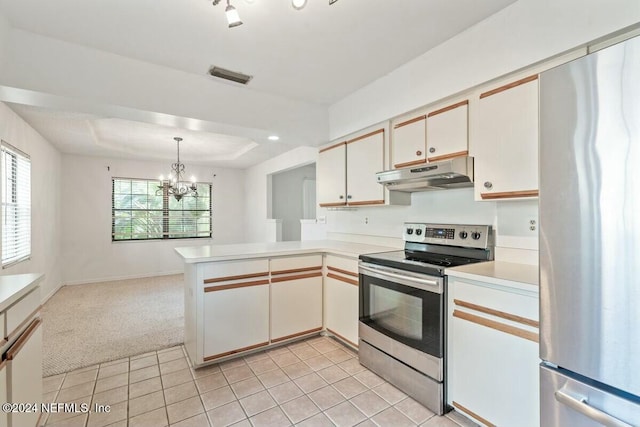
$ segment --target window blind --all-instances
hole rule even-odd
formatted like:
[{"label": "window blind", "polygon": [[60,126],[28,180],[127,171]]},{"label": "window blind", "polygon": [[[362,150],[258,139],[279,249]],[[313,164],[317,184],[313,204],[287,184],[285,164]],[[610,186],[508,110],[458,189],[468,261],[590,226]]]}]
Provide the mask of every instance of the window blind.
[{"label": "window blind", "polygon": [[197,183],[198,196],[186,195],[179,201],[167,192],[168,186],[157,180],[121,178],[112,178],[112,241],[167,239],[194,238],[210,238],[212,234],[212,196],[211,183]]},{"label": "window blind", "polygon": [[29,156],[2,140],[1,146],[2,204],[2,267],[5,268],[13,264],[29,258],[31,254],[31,168]]}]

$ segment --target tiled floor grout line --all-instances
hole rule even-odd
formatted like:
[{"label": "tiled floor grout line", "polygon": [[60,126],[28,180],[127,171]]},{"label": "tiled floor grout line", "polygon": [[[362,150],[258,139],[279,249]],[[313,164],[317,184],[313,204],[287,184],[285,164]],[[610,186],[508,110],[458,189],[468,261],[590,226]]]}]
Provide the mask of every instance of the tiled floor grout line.
[{"label": "tiled floor grout line", "polygon": [[[351,360],[357,360],[357,355],[350,348],[326,337],[324,342],[317,337],[310,340],[287,344],[264,352],[264,357],[248,359],[253,354],[217,364],[217,369],[196,378],[196,371],[193,367],[184,346],[178,346],[181,350],[179,355],[173,354],[161,357],[161,353],[168,353],[173,350],[168,349],[162,352],[153,352],[155,365],[157,369],[167,425],[171,425],[167,402],[166,391],[176,387],[184,386],[182,390],[177,390],[170,393],[172,397],[172,405],[198,397],[203,412],[188,413],[192,410],[174,413],[179,418],[188,414],[187,418],[179,419],[174,423],[182,423],[189,424],[187,420],[198,417],[206,419],[208,427],[216,425],[211,417],[210,412],[235,402],[241,409],[245,421],[236,421],[255,425],[258,420],[251,420],[268,411],[274,411],[267,416],[278,416],[291,425],[298,425],[318,416],[318,420],[337,422],[345,415],[338,415],[343,409],[329,413],[332,409],[340,405],[351,408],[353,416],[364,417],[361,422],[374,423],[373,418],[386,411],[390,413],[376,419],[375,425],[387,417],[401,417],[414,425],[423,425],[431,420],[435,415],[422,414],[418,417],[427,416],[418,424],[409,417],[409,411],[415,403],[410,403],[401,408],[397,406],[410,399],[403,393],[399,395],[393,395],[397,389],[386,387],[383,379],[363,367],[358,371],[358,365],[344,364]],[[229,387],[234,400],[211,408],[207,410],[203,395],[225,387]],[[240,401],[263,392],[271,399],[273,406],[255,413],[250,416],[248,410],[252,406],[246,407]],[[126,419],[116,423],[132,427],[130,410],[133,360],[130,356],[123,362],[127,364],[126,401]],[[110,369],[108,377],[100,378],[101,373],[107,368],[118,365],[117,360],[102,364],[98,363],[89,404],[93,403],[98,385],[98,380],[102,380],[118,374],[111,374],[119,369]],[[165,377],[180,370],[178,360],[183,360],[189,373],[187,382],[179,375],[172,378],[172,382],[180,382],[168,388]],[[203,387],[214,386],[211,390],[202,391],[197,381],[220,373],[225,385],[217,386],[217,380],[211,383],[203,383]],[[244,393],[252,388],[233,387],[231,385],[254,379],[262,389],[240,397],[240,393]],[[287,394],[286,388],[274,395],[274,388],[285,384],[292,384],[301,394],[291,398]],[[59,384],[54,391],[53,401],[57,401],[69,373],[64,373]],[[330,389],[336,397],[317,395],[321,400],[317,402],[310,395],[325,388]],[[258,376],[279,370],[284,375],[271,378],[281,378],[274,381],[266,378],[262,379]],[[370,393],[370,398],[374,398],[378,401],[370,406],[364,399],[360,399],[356,405],[354,400],[366,393]],[[457,420],[447,416],[443,424],[452,427],[464,427]],[[337,384],[348,379],[358,384],[357,388],[349,390],[348,385],[338,388]],[[143,387],[136,389],[146,393],[135,398],[140,398],[156,392],[151,390],[153,386],[148,389]],[[318,354],[308,357],[304,357],[306,349],[312,349]],[[265,360],[271,361],[272,365],[264,364],[255,371],[253,367]],[[84,419],[83,426],[87,427],[91,425],[90,414]],[[141,416],[161,408],[155,408],[136,415]],[[245,366],[248,371],[231,371]],[[144,366],[136,370],[148,368],[143,363],[136,366]],[[299,364],[299,366],[285,370],[285,368]],[[300,403],[292,404],[289,403],[301,399]],[[267,386],[268,383],[274,382],[285,381]],[[173,365],[168,367],[165,365],[175,361]],[[161,370],[161,366],[165,367],[166,374]],[[193,384],[193,390],[186,385]],[[334,352],[340,350],[347,354]],[[303,381],[302,378],[314,376]],[[114,387],[100,393],[118,388]],[[321,381],[325,385],[320,385],[317,380]],[[348,394],[343,394],[340,389],[344,390]],[[308,362],[317,356],[317,360]],[[152,377],[140,381],[145,381],[156,377]],[[246,387],[251,387],[251,383],[247,383]],[[142,373],[138,378],[144,378]],[[260,421],[266,421],[263,416]],[[262,354],[258,351],[255,356]],[[330,357],[326,355],[332,353]],[[326,399],[326,403],[321,402]]]}]

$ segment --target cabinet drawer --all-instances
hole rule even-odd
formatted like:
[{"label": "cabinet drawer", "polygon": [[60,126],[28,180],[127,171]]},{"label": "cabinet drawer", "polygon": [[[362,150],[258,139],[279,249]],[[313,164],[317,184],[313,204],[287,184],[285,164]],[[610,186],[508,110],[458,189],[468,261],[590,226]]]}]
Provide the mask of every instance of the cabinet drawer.
[{"label": "cabinet drawer", "polygon": [[285,257],[273,258],[270,261],[270,270],[272,275],[291,273],[298,273],[307,271],[320,270],[322,267],[322,255],[318,254],[311,254],[313,255]]},{"label": "cabinet drawer", "polygon": [[30,322],[32,317],[40,309],[40,288],[38,287],[33,290],[7,309],[5,313],[5,319],[6,323],[4,331],[4,337],[11,339],[15,337],[20,331],[25,326]]},{"label": "cabinet drawer", "polygon": [[200,265],[201,276],[204,284],[214,283],[235,280],[247,279],[264,276],[268,276],[269,272],[269,263],[268,259],[255,259],[229,262],[213,262]]},{"label": "cabinet drawer", "polygon": [[358,260],[354,258],[350,258],[333,255],[326,255],[326,259],[325,259],[328,271],[328,272],[339,273],[358,278]]},{"label": "cabinet drawer", "polygon": [[527,319],[532,321],[531,326],[537,327],[537,321],[539,320],[538,299],[538,294],[526,295],[490,287],[492,285],[479,282],[467,281],[456,278],[450,282],[453,284],[453,295],[454,305],[459,305],[463,306],[471,304],[478,306],[479,310],[486,309]]}]

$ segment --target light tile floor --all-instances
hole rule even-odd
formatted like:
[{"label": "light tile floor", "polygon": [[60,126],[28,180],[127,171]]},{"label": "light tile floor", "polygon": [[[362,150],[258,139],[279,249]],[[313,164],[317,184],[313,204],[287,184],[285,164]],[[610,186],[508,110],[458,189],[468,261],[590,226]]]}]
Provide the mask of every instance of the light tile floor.
[{"label": "light tile floor", "polygon": [[89,405],[110,405],[110,412],[92,413],[64,412],[52,413],[42,419],[41,424],[58,427],[148,427],[171,427],[264,426],[386,426],[465,427],[475,425],[454,412],[442,417],[437,416],[359,364],[356,353],[329,337],[316,337],[200,369],[192,369],[182,346],[172,348],[89,367],[43,379],[45,402],[72,403]]}]

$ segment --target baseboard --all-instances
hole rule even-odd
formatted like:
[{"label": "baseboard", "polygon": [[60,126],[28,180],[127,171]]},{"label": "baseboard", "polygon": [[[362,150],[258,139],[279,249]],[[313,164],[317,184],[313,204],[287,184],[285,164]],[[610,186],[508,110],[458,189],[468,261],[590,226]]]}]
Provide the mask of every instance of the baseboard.
[{"label": "baseboard", "polygon": [[73,286],[78,285],[95,283],[116,281],[134,279],[139,279],[153,277],[167,276],[171,275],[184,274],[183,270],[179,270],[177,271],[165,272],[161,272],[145,274],[138,275],[118,276],[100,278],[69,281],[64,284],[65,285]]},{"label": "baseboard", "polygon": [[59,285],[52,290],[49,294],[45,296],[41,303],[43,305],[57,293],[64,285],[65,284],[60,283]]}]

